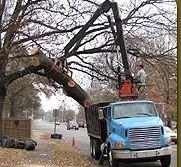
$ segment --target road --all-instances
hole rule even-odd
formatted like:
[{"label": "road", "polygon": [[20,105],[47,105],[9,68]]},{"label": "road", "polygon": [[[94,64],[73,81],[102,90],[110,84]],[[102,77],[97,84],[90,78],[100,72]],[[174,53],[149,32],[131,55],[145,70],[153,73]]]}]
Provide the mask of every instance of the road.
[{"label": "road", "polygon": [[[72,141],[74,137],[75,144],[77,149],[85,155],[92,160],[92,162],[98,164],[98,161],[96,161],[91,158],[90,158],[89,149],[89,138],[87,134],[87,129],[85,128],[79,128],[79,130],[67,130],[65,125],[57,125],[56,128],[56,133],[61,134],[62,134],[64,139],[68,142],[72,142]],[[47,132],[53,134],[54,132],[54,124],[49,122],[41,121],[35,121],[35,129],[38,131],[43,132]],[[123,164],[120,166],[125,167],[161,167],[160,162],[158,161],[154,162],[145,163],[139,163]],[[171,165],[170,167],[177,167],[177,145],[172,145],[173,151]],[[104,166],[106,165],[101,165]]]}]

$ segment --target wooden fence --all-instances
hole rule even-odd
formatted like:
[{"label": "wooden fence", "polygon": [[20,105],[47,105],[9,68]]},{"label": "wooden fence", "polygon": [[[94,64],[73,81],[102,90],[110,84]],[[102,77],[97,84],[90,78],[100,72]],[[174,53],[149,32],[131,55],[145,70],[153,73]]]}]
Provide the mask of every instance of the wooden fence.
[{"label": "wooden fence", "polygon": [[16,138],[31,138],[31,119],[16,119],[6,118],[0,121],[3,121],[1,122],[2,126],[2,135],[4,136]]}]

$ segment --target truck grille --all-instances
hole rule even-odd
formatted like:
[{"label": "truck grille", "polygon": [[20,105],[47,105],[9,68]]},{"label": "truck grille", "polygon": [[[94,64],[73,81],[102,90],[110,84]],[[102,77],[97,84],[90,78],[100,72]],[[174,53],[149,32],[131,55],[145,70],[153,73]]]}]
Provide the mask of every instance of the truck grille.
[{"label": "truck grille", "polygon": [[161,133],[161,128],[159,127],[151,127],[147,128],[137,128],[129,129],[128,132],[128,137],[130,141],[131,145],[131,149],[135,150],[138,149],[144,149],[155,148],[159,148],[161,145],[160,139]]}]

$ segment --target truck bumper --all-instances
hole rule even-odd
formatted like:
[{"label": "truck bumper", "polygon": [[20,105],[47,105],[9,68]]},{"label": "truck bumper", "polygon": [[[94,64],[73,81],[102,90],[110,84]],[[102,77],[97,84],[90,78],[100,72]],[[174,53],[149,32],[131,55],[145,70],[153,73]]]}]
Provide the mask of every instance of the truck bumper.
[{"label": "truck bumper", "polygon": [[164,147],[160,149],[148,150],[135,151],[125,150],[113,150],[112,152],[114,159],[134,159],[147,158],[151,158],[160,157],[166,155],[170,155],[172,153],[172,149],[171,146],[167,146],[169,147]]}]

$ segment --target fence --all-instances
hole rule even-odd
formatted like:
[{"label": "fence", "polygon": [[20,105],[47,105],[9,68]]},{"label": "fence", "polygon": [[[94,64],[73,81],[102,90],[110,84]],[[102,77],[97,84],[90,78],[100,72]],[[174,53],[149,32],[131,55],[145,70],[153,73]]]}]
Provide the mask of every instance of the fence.
[{"label": "fence", "polygon": [[6,118],[0,121],[3,121],[1,122],[2,128],[2,135],[4,136],[16,138],[31,138],[31,119],[18,119]]}]

